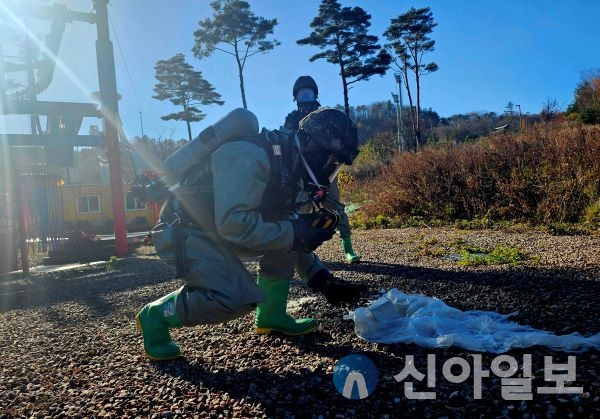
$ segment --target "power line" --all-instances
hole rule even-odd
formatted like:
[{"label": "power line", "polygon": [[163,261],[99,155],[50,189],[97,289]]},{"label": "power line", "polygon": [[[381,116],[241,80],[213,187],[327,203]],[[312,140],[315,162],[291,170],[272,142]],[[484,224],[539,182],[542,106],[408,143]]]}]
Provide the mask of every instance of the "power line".
[{"label": "power line", "polygon": [[121,57],[123,61],[126,72],[134,94],[135,99],[138,106],[140,117],[140,122],[142,125],[142,137],[143,135],[142,108],[131,74],[128,67],[126,59],[120,44],[118,34],[110,18],[110,14],[108,14],[108,18],[110,26],[115,36],[115,41]]}]

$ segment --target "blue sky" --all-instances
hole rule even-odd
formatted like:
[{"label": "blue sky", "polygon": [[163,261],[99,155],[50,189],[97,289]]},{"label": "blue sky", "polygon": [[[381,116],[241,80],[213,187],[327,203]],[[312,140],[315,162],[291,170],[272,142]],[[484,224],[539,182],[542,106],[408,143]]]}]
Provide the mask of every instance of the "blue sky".
[{"label": "blue sky", "polygon": [[[600,50],[594,46],[600,42],[600,26],[596,23],[600,12],[600,3],[596,0],[563,1],[551,0],[467,0],[395,1],[381,0],[361,1],[341,0],[343,6],[360,6],[372,15],[371,34],[381,37],[392,19],[412,8],[429,6],[438,25],[432,34],[437,49],[425,57],[437,63],[440,70],[422,78],[422,108],[431,108],[443,117],[476,111],[503,112],[509,101],[520,105],[522,112],[538,113],[548,99],[556,100],[563,109],[573,100],[573,92],[585,71],[600,67]],[[200,61],[192,56],[193,34],[200,20],[213,14],[208,0],[112,0],[108,6],[116,61],[118,90],[122,96],[119,109],[128,137],[140,135],[143,126],[144,134],[158,138],[186,138],[184,122],[161,121],[160,116],[176,110],[169,102],[160,102],[152,98],[155,83],[154,66],[156,62],[182,52],[222,96],[226,105],[205,107],[206,119],[192,126],[195,134],[230,110],[242,105],[235,61],[231,56],[218,52]],[[297,45],[295,41],[310,34],[310,21],[318,14],[319,0],[249,0],[252,10],[259,16],[278,19],[274,37],[282,43],[269,53],[249,58],[244,73],[248,106],[258,117],[261,126],[274,129],[281,125],[287,113],[295,108],[291,95],[292,82],[300,75],[310,74],[319,84],[321,105],[330,106],[343,103],[341,80],[336,66],[323,61],[309,62],[309,57],[317,51],[314,47]],[[56,70],[53,84],[39,99],[63,101],[89,101],[89,94],[98,89],[95,55],[95,27],[86,23],[68,24],[59,54],[62,66]],[[354,84],[350,92],[350,104],[355,106],[390,99],[395,87],[393,72]],[[26,132],[28,124],[26,120],[0,116],[0,132]],[[55,0],[79,11],[91,11],[92,0]],[[27,25],[42,39],[47,30],[39,21],[29,19]],[[8,13],[0,7],[0,16],[5,19]]]}]

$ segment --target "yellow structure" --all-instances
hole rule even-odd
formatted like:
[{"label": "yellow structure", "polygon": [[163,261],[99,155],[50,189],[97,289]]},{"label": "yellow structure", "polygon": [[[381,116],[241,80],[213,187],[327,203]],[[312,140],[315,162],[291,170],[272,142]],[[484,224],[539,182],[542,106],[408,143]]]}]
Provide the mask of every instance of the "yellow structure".
[{"label": "yellow structure", "polygon": [[[95,184],[97,185],[60,185],[59,189],[62,200],[64,225],[64,230],[79,230],[94,233],[102,233],[109,234],[113,231],[112,208],[112,197],[110,185]],[[134,198],[126,194],[124,197],[127,229],[129,232],[149,230],[157,221],[159,208],[154,204],[142,204]],[[124,191],[130,190],[130,185],[124,185]]]}]

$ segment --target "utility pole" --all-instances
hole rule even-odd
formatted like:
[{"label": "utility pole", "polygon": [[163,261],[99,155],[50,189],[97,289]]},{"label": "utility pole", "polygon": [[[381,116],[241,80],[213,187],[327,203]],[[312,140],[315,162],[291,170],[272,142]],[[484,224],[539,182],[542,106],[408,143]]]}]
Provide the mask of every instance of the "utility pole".
[{"label": "utility pole", "polygon": [[402,153],[401,140],[400,128],[399,115],[399,98],[398,94],[391,92],[392,97],[395,104],[396,111],[396,115],[397,137],[397,143],[398,151]]},{"label": "utility pole", "polygon": [[109,36],[109,29],[107,11],[108,0],[93,0],[96,17],[97,38],[96,49],[101,110],[104,132],[104,144],[107,150],[111,186],[116,253],[120,257],[128,253],[127,235],[124,202],[124,193],[122,179],[121,156],[118,141],[117,127],[118,103],[118,96],[116,86],[116,81],[113,46]]},{"label": "utility pole", "polygon": [[397,89],[397,95],[398,99],[397,104],[397,117],[398,135],[399,149],[402,154],[404,151],[404,142],[403,129],[402,106],[403,106],[402,102],[401,81],[402,83],[401,73],[395,73],[394,75],[396,83]]},{"label": "utility pole", "polygon": [[522,105],[518,104],[513,105],[519,108],[519,130],[521,130],[522,126],[522,119],[521,106]]},{"label": "utility pole", "polygon": [[143,124],[142,113],[143,112],[139,111],[140,118],[141,134],[141,138],[145,137],[144,136]]}]

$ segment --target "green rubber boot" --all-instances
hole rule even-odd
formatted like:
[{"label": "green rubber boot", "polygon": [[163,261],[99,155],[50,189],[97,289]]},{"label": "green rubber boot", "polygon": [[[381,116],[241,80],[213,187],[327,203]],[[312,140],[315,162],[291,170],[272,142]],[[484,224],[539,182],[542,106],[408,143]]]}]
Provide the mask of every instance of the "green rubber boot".
[{"label": "green rubber boot", "polygon": [[300,335],[307,334],[314,331],[318,328],[318,322],[311,318],[295,319],[288,315],[286,312],[290,281],[266,278],[258,275],[258,285],[265,293],[268,301],[257,305],[256,318],[255,322],[257,334],[266,334],[272,331],[280,332],[286,335]]},{"label": "green rubber boot", "polygon": [[352,247],[351,239],[349,235],[348,237],[342,238],[342,247],[345,258],[348,263],[355,263],[360,261],[360,256],[356,255]]},{"label": "green rubber boot", "polygon": [[179,290],[171,293],[155,301],[148,304],[141,309],[136,316],[137,327],[142,333],[144,341],[144,351],[149,358],[155,360],[169,360],[177,358],[181,356],[181,351],[179,346],[172,339],[169,332],[169,328],[182,327],[182,322],[175,313],[176,301],[179,294]]}]

